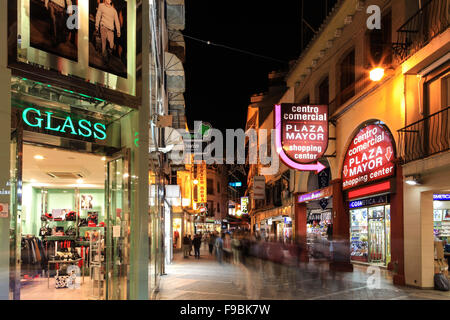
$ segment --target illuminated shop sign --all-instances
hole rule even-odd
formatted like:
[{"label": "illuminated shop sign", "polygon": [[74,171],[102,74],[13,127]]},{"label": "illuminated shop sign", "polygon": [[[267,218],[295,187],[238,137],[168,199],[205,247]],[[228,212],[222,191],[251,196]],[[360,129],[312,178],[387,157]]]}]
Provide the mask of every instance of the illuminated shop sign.
[{"label": "illuminated shop sign", "polygon": [[231,182],[230,181],[229,186],[234,187],[240,187],[242,186],[242,182]]},{"label": "illuminated shop sign", "polygon": [[394,165],[393,161],[395,157],[394,150],[393,140],[389,131],[384,125],[378,124],[372,124],[361,129],[353,139],[348,149],[344,160],[343,169],[343,190],[348,189],[368,183],[394,175]]},{"label": "illuminated shop sign", "polygon": [[328,146],[328,105],[304,105],[282,104],[275,106],[275,122],[277,151],[280,157],[285,164],[294,169],[306,171],[312,171],[321,172],[325,167],[318,161],[324,154]]},{"label": "illuminated shop sign", "polygon": [[433,200],[444,201],[450,201],[450,194],[433,194]]},{"label": "illuminated shop sign", "polygon": [[383,196],[373,197],[365,199],[358,200],[349,202],[349,207],[352,208],[356,208],[369,206],[373,205],[386,203],[389,202],[387,194]]},{"label": "illuminated shop sign", "polygon": [[353,199],[370,195],[375,194],[382,193],[386,192],[393,193],[392,187],[390,181],[387,181],[357,189],[349,191],[348,193],[348,197],[349,199]]},{"label": "illuminated shop sign", "polygon": [[106,126],[103,124],[98,122],[94,122],[84,119],[79,119],[75,121],[68,115],[62,122],[60,118],[55,118],[54,113],[49,111],[41,112],[41,110],[33,108],[25,108],[22,114],[22,118],[26,125],[51,131],[62,133],[68,133],[75,136],[90,137],[100,140],[105,140],[107,136],[106,131]]},{"label": "illuminated shop sign", "polygon": [[241,210],[243,214],[248,214],[248,209],[249,197],[241,197]]},{"label": "illuminated shop sign", "polygon": [[207,162],[203,161],[200,163],[195,165],[196,174],[196,178],[198,182],[196,186],[197,190],[197,199],[196,203],[206,203],[207,201],[207,180],[206,163]]},{"label": "illuminated shop sign", "polygon": [[297,203],[302,203],[308,201],[312,201],[321,199],[331,197],[333,193],[332,186],[327,187],[310,193],[299,195],[297,199]]}]

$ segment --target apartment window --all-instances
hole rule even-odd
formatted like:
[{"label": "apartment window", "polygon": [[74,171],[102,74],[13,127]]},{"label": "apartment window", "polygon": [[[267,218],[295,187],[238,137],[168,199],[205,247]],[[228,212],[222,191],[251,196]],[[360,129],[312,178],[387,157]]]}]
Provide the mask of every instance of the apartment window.
[{"label": "apartment window", "polygon": [[207,194],[210,195],[214,195],[214,190],[213,185],[214,187],[213,180],[211,179],[207,179]]},{"label": "apartment window", "polygon": [[450,106],[450,67],[446,67],[445,71],[439,71],[433,75],[430,76],[431,79],[426,82],[424,87],[425,89],[425,106],[424,110],[426,115],[430,115],[440,111]]},{"label": "apartment window", "polygon": [[353,50],[345,56],[341,62],[340,67],[340,87],[341,91],[340,96],[340,100],[339,98],[341,104],[345,102],[355,95],[355,51]]},{"label": "apartment window", "polygon": [[318,88],[319,94],[319,104],[324,104],[328,105],[329,103],[329,80],[328,76],[319,84]]},{"label": "apartment window", "polygon": [[207,204],[208,216],[214,215],[214,202],[212,201],[207,201]]},{"label": "apartment window", "polygon": [[381,29],[370,30],[368,35],[369,39],[369,51],[368,53],[371,66],[373,67],[392,63],[392,15],[390,11],[382,17],[381,24]]}]

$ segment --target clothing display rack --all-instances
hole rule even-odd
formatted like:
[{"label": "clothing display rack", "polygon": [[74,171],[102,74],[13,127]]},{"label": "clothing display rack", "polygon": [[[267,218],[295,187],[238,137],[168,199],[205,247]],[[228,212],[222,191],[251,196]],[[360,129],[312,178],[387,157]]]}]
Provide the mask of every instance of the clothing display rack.
[{"label": "clothing display rack", "polygon": [[45,250],[43,241],[37,237],[33,235],[24,235],[21,239],[21,282],[25,283],[32,280],[42,274],[46,267],[48,259],[48,254],[47,250]]}]

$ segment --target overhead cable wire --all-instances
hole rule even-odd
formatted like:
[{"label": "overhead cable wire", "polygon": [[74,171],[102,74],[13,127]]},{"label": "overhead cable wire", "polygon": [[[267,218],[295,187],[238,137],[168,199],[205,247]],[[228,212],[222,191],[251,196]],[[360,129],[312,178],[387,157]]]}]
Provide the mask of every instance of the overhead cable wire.
[{"label": "overhead cable wire", "polygon": [[204,40],[183,34],[184,37],[213,46],[219,47],[238,52],[249,55],[255,56],[264,59],[275,61],[284,64],[288,64],[288,62],[274,58],[263,55],[248,51],[237,48],[232,47],[225,45],[211,42],[211,41]]}]

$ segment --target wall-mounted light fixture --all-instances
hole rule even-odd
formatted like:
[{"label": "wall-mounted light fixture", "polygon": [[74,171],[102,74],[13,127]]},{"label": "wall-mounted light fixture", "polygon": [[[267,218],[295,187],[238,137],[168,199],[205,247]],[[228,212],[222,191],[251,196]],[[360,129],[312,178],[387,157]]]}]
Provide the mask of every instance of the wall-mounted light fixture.
[{"label": "wall-mounted light fixture", "polygon": [[370,79],[375,82],[380,81],[384,76],[385,72],[384,68],[379,67],[372,69],[370,72]]},{"label": "wall-mounted light fixture", "polygon": [[420,176],[409,176],[405,178],[405,182],[409,185],[415,186],[413,185],[418,185],[422,184],[422,182]]}]

